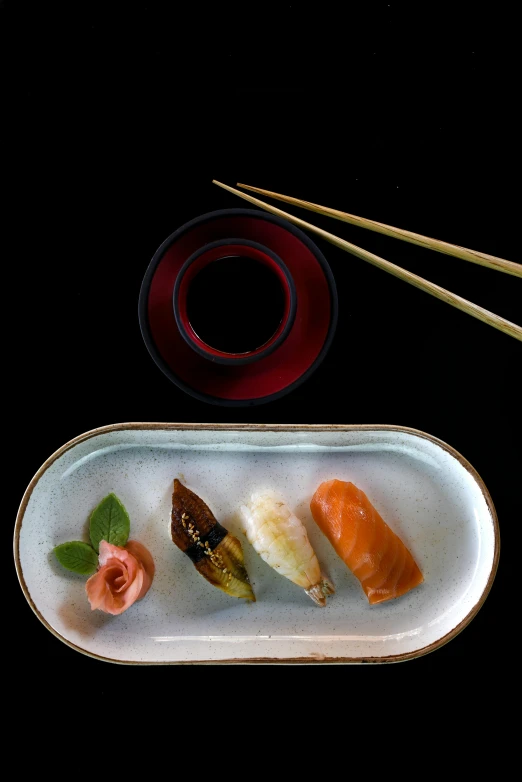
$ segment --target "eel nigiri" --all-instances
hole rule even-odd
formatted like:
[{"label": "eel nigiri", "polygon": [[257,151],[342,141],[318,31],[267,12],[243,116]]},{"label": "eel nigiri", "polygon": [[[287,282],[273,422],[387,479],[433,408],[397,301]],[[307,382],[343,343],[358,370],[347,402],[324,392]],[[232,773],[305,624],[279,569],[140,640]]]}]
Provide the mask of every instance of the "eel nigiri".
[{"label": "eel nigiri", "polygon": [[423,582],[423,575],[409,550],[382,518],[363,491],[350,482],[335,479],[321,483],[313,495],[310,505],[313,518],[341,558],[360,582],[370,604],[376,604],[403,595]]},{"label": "eel nigiri", "polygon": [[317,557],[309,540],[305,526],[283,501],[271,492],[257,492],[251,495],[249,504],[239,507],[244,530],[248,540],[264,561],[282,575],[305,590],[306,594],[319,606],[325,606],[327,596],[335,592],[333,585],[322,573]]},{"label": "eel nigiri", "polygon": [[241,542],[219,523],[210,509],[201,498],[182,484],[179,480],[175,478],[172,499],[170,530],[172,540],[191,560],[200,574],[214,586],[232,596],[252,601],[256,600],[245,566]]}]

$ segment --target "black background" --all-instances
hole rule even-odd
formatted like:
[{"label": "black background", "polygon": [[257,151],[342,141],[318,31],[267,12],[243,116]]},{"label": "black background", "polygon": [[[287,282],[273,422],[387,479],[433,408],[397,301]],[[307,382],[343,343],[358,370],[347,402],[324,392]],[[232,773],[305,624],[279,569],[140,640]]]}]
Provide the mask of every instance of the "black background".
[{"label": "black background", "polygon": [[[446,441],[471,462],[488,487],[499,517],[502,545],[498,574],[484,606],[460,635],[434,653],[393,666],[369,666],[374,670],[418,675],[451,667],[466,671],[471,660],[491,661],[511,651],[499,618],[519,580],[512,566],[520,513],[520,342],[316,238],[334,273],[339,293],[339,326],[332,348],[320,368],[299,390],[275,402],[251,408],[224,408],[199,402],[180,391],[155,366],[142,341],[136,312],[141,279],[155,250],[170,233],[190,219],[210,210],[248,205],[212,184],[212,178],[233,185],[239,181],[310,200],[512,260],[521,262],[513,185],[519,177],[519,126],[515,117],[518,55],[507,37],[515,19],[474,10],[460,18],[434,6],[413,12],[396,3],[366,3],[362,9],[340,4],[248,4],[182,5],[127,4],[109,14],[107,4],[1,4],[4,163],[15,174],[4,179],[8,203],[4,210],[4,291],[6,355],[10,454],[6,527],[9,547],[18,507],[26,487],[43,462],[64,443],[90,429],[120,421],[393,424],[417,428]],[[521,279],[288,207],[293,212],[510,320],[521,324]],[[11,668],[45,697],[63,675],[95,677],[102,694],[119,667],[80,655],[49,633],[29,608],[12,569],[8,599],[12,614],[9,650]],[[154,688],[174,675],[170,667],[137,667],[124,671],[137,686]],[[361,674],[361,666],[348,666],[334,675],[348,682]],[[306,667],[317,683],[326,666]]]}]

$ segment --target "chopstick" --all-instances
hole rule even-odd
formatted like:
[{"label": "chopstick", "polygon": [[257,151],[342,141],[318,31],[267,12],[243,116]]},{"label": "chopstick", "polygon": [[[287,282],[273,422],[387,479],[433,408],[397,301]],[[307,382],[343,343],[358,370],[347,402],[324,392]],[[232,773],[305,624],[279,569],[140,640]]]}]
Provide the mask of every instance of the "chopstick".
[{"label": "chopstick", "polygon": [[257,193],[282,201],[364,228],[418,245],[441,253],[449,255],[522,278],[522,264],[515,263],[501,258],[428,237],[409,231],[391,226],[372,220],[289,196],[239,183],[236,186]]},{"label": "chopstick", "polygon": [[211,180],[214,184],[267,211],[280,216],[300,227],[316,234],[335,246],[360,258],[380,268],[447,303],[522,342],[522,328],[515,324],[441,287],[341,238],[263,201],[216,180]]}]

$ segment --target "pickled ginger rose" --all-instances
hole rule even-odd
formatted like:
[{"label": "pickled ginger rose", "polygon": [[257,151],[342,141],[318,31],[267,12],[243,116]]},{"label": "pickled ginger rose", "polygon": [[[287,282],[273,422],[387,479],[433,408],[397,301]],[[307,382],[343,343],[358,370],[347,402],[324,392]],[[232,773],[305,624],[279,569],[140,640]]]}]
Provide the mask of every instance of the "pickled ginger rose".
[{"label": "pickled ginger rose", "polygon": [[123,548],[101,540],[99,548],[98,571],[86,581],[86,592],[92,610],[98,609],[104,612],[114,615],[119,615],[129,608],[134,602],[143,598],[151,586],[155,570],[154,561],[149,551],[140,542],[130,539]]}]

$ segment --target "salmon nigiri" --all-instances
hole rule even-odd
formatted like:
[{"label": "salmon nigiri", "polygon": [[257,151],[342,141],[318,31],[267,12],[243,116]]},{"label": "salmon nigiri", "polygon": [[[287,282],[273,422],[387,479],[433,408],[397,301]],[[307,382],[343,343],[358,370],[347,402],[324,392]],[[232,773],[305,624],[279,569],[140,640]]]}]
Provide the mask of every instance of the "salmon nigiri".
[{"label": "salmon nigiri", "polygon": [[313,518],[341,558],[360,582],[370,604],[375,604],[401,596],[423,582],[424,578],[412,555],[401,539],[396,535],[379,514],[363,491],[350,482],[334,479],[320,484],[313,496],[310,505]]}]

